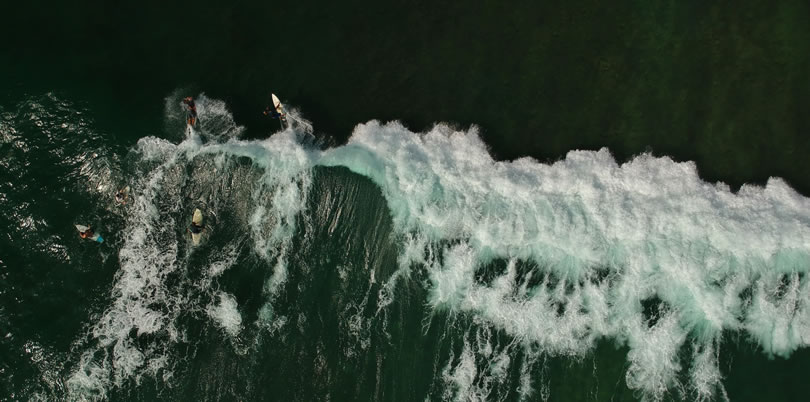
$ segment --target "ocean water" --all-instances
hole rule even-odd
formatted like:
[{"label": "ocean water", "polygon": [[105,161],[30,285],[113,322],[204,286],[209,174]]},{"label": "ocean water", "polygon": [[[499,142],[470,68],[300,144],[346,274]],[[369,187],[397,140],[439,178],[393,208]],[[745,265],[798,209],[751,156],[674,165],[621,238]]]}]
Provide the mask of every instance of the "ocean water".
[{"label": "ocean water", "polygon": [[[524,157],[510,162],[494,159],[475,125],[462,129],[442,122],[423,132],[413,132],[397,121],[368,121],[357,124],[346,144],[338,145],[314,134],[306,110],[290,105],[290,128],[270,130],[264,138],[248,139],[224,101],[198,93],[199,126],[186,128],[179,90],[161,103],[162,131],[144,133],[130,144],[114,140],[91,106],[54,91],[27,95],[0,108],[0,226],[7,229],[0,239],[0,394],[3,400],[439,400],[451,401],[618,400],[798,400],[810,362],[810,201],[777,177],[733,191],[727,184],[702,180],[694,163],[643,153],[619,163],[609,150],[573,150],[552,164]],[[193,248],[187,231],[194,208],[204,211],[206,227],[201,245]],[[107,240],[102,245],[78,238],[73,224],[89,224]],[[116,204],[113,193],[127,184],[132,188],[128,204]]]}]

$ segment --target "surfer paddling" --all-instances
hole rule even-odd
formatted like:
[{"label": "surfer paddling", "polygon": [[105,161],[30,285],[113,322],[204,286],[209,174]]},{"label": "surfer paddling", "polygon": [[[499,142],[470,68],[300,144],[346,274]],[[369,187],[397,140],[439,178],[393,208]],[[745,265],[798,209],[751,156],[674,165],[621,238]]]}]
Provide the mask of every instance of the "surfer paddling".
[{"label": "surfer paddling", "polygon": [[187,108],[187,122],[191,127],[195,126],[197,118],[197,113],[196,106],[192,97],[189,96],[185,98],[184,97],[183,102]]},{"label": "surfer paddling", "polygon": [[100,235],[95,233],[91,227],[77,224],[78,225],[74,225],[78,231],[79,235],[82,239],[93,240],[101,244],[104,240]]}]

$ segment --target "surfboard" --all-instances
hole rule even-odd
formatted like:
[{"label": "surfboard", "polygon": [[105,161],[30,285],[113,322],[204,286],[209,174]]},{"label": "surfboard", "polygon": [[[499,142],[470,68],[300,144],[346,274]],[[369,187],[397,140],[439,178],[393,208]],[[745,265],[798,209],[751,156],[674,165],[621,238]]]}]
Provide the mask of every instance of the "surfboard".
[{"label": "surfboard", "polygon": [[[104,239],[98,234],[94,234],[94,235],[88,238],[88,239],[93,240],[99,243],[103,243]],[[76,229],[81,233],[86,231],[90,228],[89,227],[82,225],[77,225],[79,224],[75,225]]]},{"label": "surfboard", "polygon": [[[203,226],[203,215],[200,209],[195,209],[192,219],[193,223],[199,226]],[[198,233],[191,233],[192,241],[193,245],[198,246],[202,236],[202,232]]]},{"label": "surfboard", "polygon": [[282,124],[282,129],[283,129],[287,126],[287,122],[286,115],[284,111],[283,106],[280,101],[278,97],[274,94],[271,93],[271,95],[274,107],[277,113],[279,113],[279,119]]}]

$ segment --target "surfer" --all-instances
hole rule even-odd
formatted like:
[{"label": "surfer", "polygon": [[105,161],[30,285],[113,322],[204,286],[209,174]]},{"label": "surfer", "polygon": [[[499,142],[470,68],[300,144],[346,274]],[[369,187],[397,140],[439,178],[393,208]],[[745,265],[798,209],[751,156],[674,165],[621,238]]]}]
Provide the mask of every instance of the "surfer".
[{"label": "surfer", "polygon": [[274,119],[278,119],[281,125],[282,131],[287,125],[287,120],[281,102],[275,94],[271,94],[273,104],[266,107],[263,113],[264,115],[269,116]]},{"label": "surfer", "polygon": [[94,233],[91,227],[87,227],[84,231],[80,231],[79,234],[82,239],[86,239],[91,238],[93,237]]},{"label": "surfer", "polygon": [[198,208],[196,208],[192,216],[191,224],[188,230],[191,234],[192,244],[195,246],[199,245],[202,237],[202,233],[205,229],[203,222],[203,215],[202,211]]},{"label": "surfer", "polygon": [[266,116],[268,116],[274,119],[277,119],[282,117],[283,115],[276,110],[277,109],[271,106],[267,106],[263,113]]},{"label": "surfer", "polygon": [[183,103],[187,106],[187,123],[191,126],[195,126],[196,122],[197,116],[196,106],[192,97],[189,96],[183,99]]},{"label": "surfer", "polygon": [[81,238],[86,239],[93,240],[99,243],[103,243],[104,239],[99,235],[94,233],[91,227],[77,224],[73,226],[75,226],[78,231]]},{"label": "surfer", "polygon": [[117,202],[123,205],[127,204],[128,195],[128,191],[129,187],[128,186],[122,189],[121,189],[115,194],[115,198]]},{"label": "surfer", "polygon": [[196,223],[197,222],[192,222],[189,231],[193,234],[200,234],[205,228],[204,226]]}]

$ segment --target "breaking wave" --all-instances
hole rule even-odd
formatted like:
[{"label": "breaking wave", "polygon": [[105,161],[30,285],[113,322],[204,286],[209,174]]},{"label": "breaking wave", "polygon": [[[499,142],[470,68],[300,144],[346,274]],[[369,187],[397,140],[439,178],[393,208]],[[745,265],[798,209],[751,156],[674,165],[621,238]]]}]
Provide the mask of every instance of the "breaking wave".
[{"label": "breaking wave", "polygon": [[[689,370],[690,388],[698,399],[710,398],[722,387],[717,355],[725,331],[739,331],[761,346],[765,353],[785,357],[810,343],[810,286],[806,275],[810,265],[810,201],[792,190],[784,181],[772,177],[765,187],[745,185],[735,195],[726,184],[701,182],[694,162],[678,163],[668,158],[643,154],[620,166],[607,151],[570,151],[566,158],[550,165],[527,158],[509,162],[494,161],[474,129],[463,133],[441,125],[424,134],[412,133],[398,123],[358,125],[347,146],[327,151],[319,163],[345,167],[368,177],[381,187],[398,231],[407,235],[400,260],[400,270],[426,269],[430,279],[428,303],[432,308],[470,314],[524,342],[537,346],[537,353],[580,357],[592,351],[601,337],[629,346],[627,386],[655,399],[678,386],[678,372]],[[681,349],[691,349],[692,361],[682,361]],[[461,359],[459,366],[469,365],[469,359]],[[463,377],[452,377],[464,385]]]},{"label": "breaking wave", "polygon": [[[435,363],[437,380],[447,386],[433,396],[446,400],[485,400],[514,373],[518,374],[517,395],[548,397],[548,390],[531,368],[551,355],[583,359],[605,338],[628,348],[626,386],[654,400],[672,391],[688,392],[697,400],[724,394],[718,358],[726,333],[739,333],[759,345],[765,354],[787,357],[810,343],[810,202],[776,177],[763,187],[746,185],[734,194],[725,184],[702,182],[694,165],[644,153],[621,165],[606,151],[573,151],[552,165],[525,158],[510,162],[494,161],[474,128],[464,131],[440,124],[425,133],[413,133],[397,122],[358,124],[348,144],[323,150],[310,145],[311,126],[296,113],[291,113],[292,127],[259,141],[244,141],[223,102],[202,97],[198,101],[201,126],[176,143],[153,137],[142,138],[131,152],[135,173],[127,176],[133,196],[124,219],[127,231],[117,246],[119,265],[104,312],[91,318],[86,336],[77,339],[67,387],[73,399],[105,399],[113,388],[150,379],[170,384],[189,357],[176,346],[196,344],[187,334],[192,321],[208,321],[239,350],[259,345],[261,336],[278,336],[281,328],[306,326],[306,315],[288,316],[278,310],[277,296],[297,285],[289,279],[296,270],[294,239],[304,225],[329,225],[304,217],[309,200],[322,189],[313,186],[313,171],[346,168],[378,185],[391,217],[398,256],[394,273],[381,278],[371,274],[359,300],[352,300],[344,310],[348,322],[343,327],[365,351],[372,320],[392,320],[384,312],[400,297],[398,284],[413,283],[426,289],[428,313],[470,318],[473,323],[458,347]],[[218,285],[220,278],[246,258],[256,258],[270,268],[262,283],[260,305],[247,304]],[[193,249],[185,231],[194,207],[206,211],[205,241]],[[114,185],[111,174],[89,174],[88,186],[107,191]],[[178,113],[177,98],[167,100],[167,117]],[[350,267],[340,267],[339,278],[348,276]],[[116,160],[97,169],[115,170]]]}]

